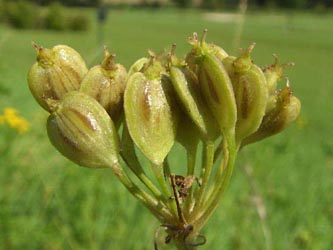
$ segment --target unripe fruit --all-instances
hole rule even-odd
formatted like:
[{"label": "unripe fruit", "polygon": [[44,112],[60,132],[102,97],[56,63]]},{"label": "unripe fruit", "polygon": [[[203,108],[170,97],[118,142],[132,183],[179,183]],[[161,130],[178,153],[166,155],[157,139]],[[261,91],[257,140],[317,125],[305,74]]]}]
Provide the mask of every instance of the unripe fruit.
[{"label": "unripe fruit", "polygon": [[51,49],[44,48],[33,43],[33,46],[37,52],[37,62],[34,63],[28,74],[28,82],[30,90],[37,102],[46,110],[50,112],[51,110],[48,104],[48,100],[61,100],[66,93],[70,91],[79,89],[81,80],[88,70],[84,61],[78,52],[66,45],[59,45],[55,46]]},{"label": "unripe fruit", "polygon": [[200,42],[195,37],[190,42],[193,46],[193,52],[194,50],[198,69],[198,74],[201,91],[208,106],[216,120],[222,133],[229,134],[233,134],[234,132],[236,120],[236,103],[231,81],[221,61],[216,57],[215,52],[205,43],[206,29]]},{"label": "unripe fruit", "polygon": [[73,91],[67,93],[59,103],[55,105],[53,104],[54,110],[47,120],[47,130],[50,141],[59,152],[72,161],[84,167],[95,168],[111,167],[114,164],[118,163],[118,155],[119,151],[118,144],[118,137],[113,122],[102,106],[93,98],[79,91]]},{"label": "unripe fruit", "polygon": [[250,55],[253,49],[255,44],[253,43],[237,58],[232,61],[233,57],[228,57],[223,60],[223,64],[228,68],[228,73],[232,81],[237,107],[236,137],[238,144],[244,138],[253,133],[258,129],[265,113],[268,95],[267,85],[265,77],[261,69],[253,63]]},{"label": "unripe fruit", "polygon": [[256,132],[248,137],[242,142],[242,146],[251,143],[261,140],[278,133],[281,131],[294,121],[295,121],[299,114],[301,109],[301,104],[298,98],[293,95],[293,93],[288,84],[287,86],[279,91],[275,96],[276,100],[276,104],[274,108],[273,108],[265,115],[259,128]]},{"label": "unripe fruit", "polygon": [[169,152],[174,143],[177,129],[177,117],[173,110],[173,102],[171,92],[171,83],[168,77],[161,74],[164,70],[159,61],[154,61],[154,58],[151,58],[151,62],[145,68],[145,72],[137,72],[130,76],[126,88],[124,98],[124,107],[127,126],[131,136],[136,145],[145,155],[150,161],[157,165],[163,163],[164,159]]},{"label": "unripe fruit", "polygon": [[127,78],[127,74],[126,70],[124,66],[120,64],[116,64],[114,60],[115,55],[109,53],[105,47],[104,54],[104,59],[100,65],[97,65],[90,69],[83,79],[79,90],[89,95],[95,99],[101,104],[111,117],[114,122],[118,124],[121,117],[122,112],[123,108],[123,96],[126,84]]},{"label": "unripe fruit", "polygon": [[170,78],[174,88],[179,100],[185,112],[198,128],[204,138],[210,140],[215,140],[219,133],[217,124],[206,104],[200,92],[200,88],[198,79],[194,72],[181,61],[175,57],[174,53],[175,45],[174,45],[171,52],[169,60],[169,72]]}]

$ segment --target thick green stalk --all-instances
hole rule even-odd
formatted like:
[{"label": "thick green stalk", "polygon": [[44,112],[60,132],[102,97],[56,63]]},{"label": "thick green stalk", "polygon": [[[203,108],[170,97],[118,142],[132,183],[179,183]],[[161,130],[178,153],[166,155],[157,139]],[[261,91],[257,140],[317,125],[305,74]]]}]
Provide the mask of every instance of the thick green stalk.
[{"label": "thick green stalk", "polygon": [[201,230],[200,229],[206,222],[213,213],[217,207],[219,201],[221,197],[229,183],[232,175],[234,164],[237,153],[235,142],[235,138],[232,133],[231,135],[224,137],[226,145],[224,148],[226,149],[224,152],[224,158],[220,165],[220,173],[225,171],[223,180],[218,180],[220,181],[214,184],[218,184],[216,188],[208,199],[202,208],[202,213],[198,214],[195,220],[194,225],[197,230]]},{"label": "thick green stalk", "polygon": [[147,177],[138,160],[135,152],[134,145],[133,141],[130,136],[126,125],[124,125],[122,137],[122,144],[121,155],[123,159],[128,166],[132,171],[138,178],[151,192],[158,200],[162,201],[162,195],[160,191],[148,177]]},{"label": "thick green stalk", "polygon": [[199,212],[201,209],[203,205],[204,195],[207,189],[209,183],[209,179],[211,174],[214,158],[214,142],[210,141],[206,142],[205,141],[204,160],[204,164],[202,167],[201,175],[200,178],[202,182],[201,187],[197,189],[198,191],[195,196],[196,204],[194,210],[195,208],[195,214]]},{"label": "thick green stalk", "polygon": [[173,199],[171,198],[173,197],[167,184],[167,182],[164,173],[164,168],[163,164],[159,165],[152,164],[152,169],[156,179],[159,184],[160,187],[163,195],[164,197],[164,201],[168,204],[169,204],[171,210],[175,217],[176,216],[177,218],[177,210],[176,205]]},{"label": "thick green stalk", "polygon": [[[195,175],[194,174],[196,162],[197,149],[197,145],[194,147],[189,147],[187,150],[187,176]],[[195,204],[194,194],[194,190],[195,190],[193,186],[191,186],[188,191],[188,196],[187,196],[184,208],[184,212],[186,217],[190,214]]]},{"label": "thick green stalk", "polygon": [[137,199],[153,213],[155,217],[157,217],[160,221],[164,222],[165,221],[172,220],[172,215],[168,209],[161,207],[161,204],[154,198],[142,190],[130,180],[130,179],[118,161],[118,162],[114,162],[109,166],[112,168],[113,172],[122,183],[133,196]]}]

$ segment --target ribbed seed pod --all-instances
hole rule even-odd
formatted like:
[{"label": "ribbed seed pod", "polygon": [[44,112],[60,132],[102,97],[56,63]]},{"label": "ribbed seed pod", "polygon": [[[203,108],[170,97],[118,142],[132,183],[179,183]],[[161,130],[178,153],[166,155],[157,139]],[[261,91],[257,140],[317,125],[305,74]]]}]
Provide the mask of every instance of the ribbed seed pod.
[{"label": "ribbed seed pod", "polygon": [[131,137],[137,146],[145,155],[150,161],[157,165],[163,163],[164,159],[169,152],[174,143],[177,127],[177,116],[173,109],[173,103],[171,91],[172,85],[169,78],[161,73],[165,72],[161,64],[152,57],[148,65],[147,64],[142,72],[136,72],[129,77],[126,88],[124,98],[124,106],[126,121]]},{"label": "ribbed seed pod", "polygon": [[287,84],[287,86],[279,91],[275,96],[276,100],[276,104],[274,108],[265,115],[259,128],[255,133],[244,139],[241,146],[261,140],[278,133],[281,131],[294,121],[295,121],[299,114],[301,109],[301,104],[298,98],[293,95],[291,88]]},{"label": "ribbed seed pod", "polygon": [[81,80],[88,70],[84,61],[78,52],[66,45],[59,45],[55,46],[51,49],[44,48],[33,43],[33,46],[37,52],[37,62],[33,64],[28,74],[28,82],[30,90],[37,102],[46,110],[50,112],[51,111],[47,100],[60,100],[67,92],[79,89]]},{"label": "ribbed seed pod", "polygon": [[194,72],[183,62],[182,62],[173,55],[174,46],[170,57],[169,73],[171,81],[179,99],[185,112],[190,118],[198,128],[204,138],[210,140],[214,140],[219,134],[218,127],[216,122],[206,104],[200,92],[200,88],[198,79]]},{"label": "ribbed seed pod", "polygon": [[287,63],[280,65],[278,63],[278,59],[277,55],[273,54],[274,58],[275,58],[275,62],[271,65],[264,67],[263,71],[267,82],[268,92],[269,98],[268,96],[268,101],[266,107],[266,113],[270,111],[276,104],[276,94],[277,84],[282,78],[285,67],[294,66],[294,63]]},{"label": "ribbed seed pod", "polygon": [[112,118],[115,123],[118,124],[123,110],[123,96],[125,89],[127,78],[127,73],[125,68],[123,65],[115,63],[114,59],[115,55],[109,53],[105,47],[104,52],[104,59],[100,65],[97,65],[90,69],[83,79],[79,90],[89,95],[98,101],[105,109]]},{"label": "ribbed seed pod", "polygon": [[73,91],[67,93],[59,103],[55,105],[53,104],[54,110],[47,120],[47,130],[50,141],[59,152],[72,161],[84,167],[97,168],[109,167],[118,162],[118,137],[113,122],[102,106],[93,98],[79,91]]},{"label": "ribbed seed pod", "polygon": [[193,46],[194,54],[196,58],[200,87],[206,102],[217,122],[221,131],[228,134],[234,133],[236,118],[236,103],[231,81],[221,61],[216,57],[215,52],[208,47],[205,41],[206,32],[205,30],[201,41],[198,41],[195,36],[189,41]]},{"label": "ribbed seed pod", "polygon": [[230,64],[232,58],[226,58],[224,63],[229,69],[230,78],[232,79],[234,92],[237,106],[236,138],[239,143],[244,138],[255,132],[259,127],[265,112],[268,95],[267,85],[265,77],[261,69],[253,63],[250,55],[255,45],[253,44],[237,58]]},{"label": "ribbed seed pod", "polygon": [[149,59],[145,57],[138,59],[130,68],[128,72],[128,77],[129,77],[133,74],[140,71],[143,68],[145,64],[149,63]]}]

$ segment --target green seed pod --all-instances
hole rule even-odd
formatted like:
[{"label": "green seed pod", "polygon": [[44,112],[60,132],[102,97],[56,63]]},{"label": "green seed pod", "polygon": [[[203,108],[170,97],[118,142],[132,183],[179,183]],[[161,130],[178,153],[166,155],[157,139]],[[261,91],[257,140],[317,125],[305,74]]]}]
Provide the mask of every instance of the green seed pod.
[{"label": "green seed pod", "polygon": [[275,57],[275,62],[271,65],[264,67],[263,71],[266,78],[268,89],[269,95],[274,95],[276,90],[277,84],[282,78],[284,69],[287,67],[292,66],[296,65],[295,64],[291,62],[280,65],[278,63],[278,59],[277,55],[273,54],[274,59]]},{"label": "green seed pod", "polygon": [[[258,129],[265,113],[268,95],[267,85],[265,77],[261,69],[253,63],[250,55],[253,49],[255,44],[251,44],[249,48],[233,61],[229,74],[231,74],[237,107],[236,137],[236,141],[240,142],[244,138],[253,133]],[[230,65],[231,58],[230,58],[224,63]]]},{"label": "green seed pod", "polygon": [[146,64],[149,62],[149,59],[145,57],[138,59],[130,68],[128,72],[128,77],[129,77],[133,74],[137,72],[140,72],[141,70],[144,66]]},{"label": "green seed pod", "polygon": [[118,153],[119,153],[117,133],[111,119],[102,106],[93,98],[79,91],[72,91],[63,96],[63,99],[55,105],[53,103],[54,110],[49,117],[47,123],[47,130],[50,141],[59,152],[72,161],[84,167],[97,168],[109,167],[118,162]]},{"label": "green seed pod", "polygon": [[228,55],[224,49],[223,49],[219,46],[212,43],[208,43],[210,44],[207,44],[210,48],[216,57],[221,61],[227,57],[228,57]]},{"label": "green seed pod", "polygon": [[274,108],[269,112],[265,115],[259,128],[256,132],[243,140],[242,145],[243,147],[247,144],[255,142],[276,134],[281,131],[294,121],[295,121],[299,114],[301,109],[301,104],[298,98],[294,97],[292,90],[287,83],[287,86],[279,91],[275,96],[276,100],[276,104]]},{"label": "green seed pod", "polygon": [[[202,45],[208,53],[209,53],[215,56],[221,61],[227,57],[229,57],[227,53],[224,49],[217,45],[212,43],[207,43],[203,42]],[[197,56],[198,50],[195,45],[192,50],[186,55],[185,61],[186,63],[193,72],[197,73]],[[197,33],[194,33],[193,36],[188,38],[188,42],[193,45],[194,45],[198,43],[198,37]]]},{"label": "green seed pod", "polygon": [[124,100],[124,107],[127,126],[131,136],[136,145],[145,155],[150,161],[157,165],[161,165],[174,143],[177,127],[177,116],[173,109],[173,103],[171,89],[172,85],[168,77],[164,75],[161,75],[164,70],[161,64],[152,57],[149,64],[145,68],[143,72],[136,72],[129,77],[125,91]]},{"label": "green seed pod", "polygon": [[170,78],[179,99],[182,105],[185,112],[191,119],[198,128],[201,133],[205,139],[212,140],[216,139],[218,135],[218,127],[214,119],[202,97],[200,92],[200,88],[198,79],[194,72],[188,68],[186,64],[175,57],[174,54],[175,45],[174,45],[171,52],[170,57],[170,63],[169,70]]},{"label": "green seed pod", "polygon": [[222,63],[209,48],[204,41],[207,32],[206,29],[200,42],[194,38],[190,42],[193,46],[197,60],[199,81],[201,90],[205,100],[219,125],[221,131],[226,134],[234,133],[236,118],[236,103],[231,81]]},{"label": "green seed pod", "polygon": [[268,101],[266,107],[266,113],[267,113],[273,109],[276,104],[276,90],[278,81],[280,81],[283,75],[283,72],[286,67],[290,66],[294,66],[294,63],[288,63],[280,65],[278,63],[278,58],[274,53],[273,55],[275,59],[275,62],[271,65],[264,67],[263,71],[267,82],[268,90]]},{"label": "green seed pod", "polygon": [[37,102],[46,110],[50,112],[51,111],[47,100],[61,100],[66,93],[70,91],[79,89],[81,80],[88,70],[84,61],[78,52],[71,48],[65,45],[58,45],[50,49],[44,48],[33,43],[33,46],[37,52],[37,62],[33,64],[28,74],[28,82],[30,90]]},{"label": "green seed pod", "polygon": [[127,77],[127,73],[125,67],[120,64],[116,64],[114,60],[115,55],[109,53],[105,47],[104,52],[104,59],[100,65],[97,65],[90,69],[86,75],[83,79],[79,90],[89,95],[98,101],[104,108],[112,118],[115,124],[119,124],[119,121],[121,117],[123,106],[123,96],[126,84]]}]

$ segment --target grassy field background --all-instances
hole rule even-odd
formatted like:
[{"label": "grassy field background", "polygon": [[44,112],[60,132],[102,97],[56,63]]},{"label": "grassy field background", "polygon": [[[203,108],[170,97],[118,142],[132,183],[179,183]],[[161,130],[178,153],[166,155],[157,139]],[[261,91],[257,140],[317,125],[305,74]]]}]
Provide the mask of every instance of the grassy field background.
[{"label": "grassy field background", "polygon": [[[246,17],[244,29],[241,39],[241,46],[245,47],[254,41],[258,43],[252,55],[256,63],[262,66],[273,62],[272,53],[276,53],[282,62],[294,61],[297,66],[286,70],[295,93],[302,102],[302,112],[296,123],[281,134],[265,141],[250,146],[240,153],[231,183],[217,211],[203,230],[209,242],[200,249],[246,249],[268,249],[261,222],[253,202],[253,188],[241,166],[248,164],[253,168],[253,179],[256,183],[256,192],[261,195],[267,210],[266,226],[270,233],[273,249],[297,249],[328,250],[332,248],[333,222],[333,140],[332,125],[333,103],[333,73],[332,69],[333,47],[333,15],[317,15],[309,13],[251,13]],[[30,30],[13,30],[0,25],[0,85],[2,90],[0,98],[0,110],[8,106],[18,109],[31,125],[30,131],[22,136],[13,134],[6,140],[5,128],[0,127],[1,150],[0,161],[0,249],[8,250],[13,249],[90,249],[134,250],[152,249],[154,231],[159,225],[147,211],[126,192],[110,171],[79,168],[58,154],[48,141],[45,129],[45,121],[47,114],[38,107],[29,92],[26,81],[26,75],[35,58],[35,52],[31,47],[31,40],[48,48],[58,44],[67,44],[78,50],[91,67],[102,59],[102,46],[98,42],[96,24],[87,32],[53,32]],[[205,20],[199,12],[161,11],[119,11],[110,11],[105,31],[105,43],[117,56],[117,60],[128,67],[137,59],[147,55],[148,48],[158,52],[176,41],[178,56],[183,54],[190,48],[184,40],[195,31],[201,32],[205,28],[209,29],[207,40],[219,44],[231,54],[238,54],[233,46],[236,24],[232,19],[227,22]],[[175,165],[178,157],[177,147],[171,161]],[[89,12],[93,20],[95,13]]]}]

